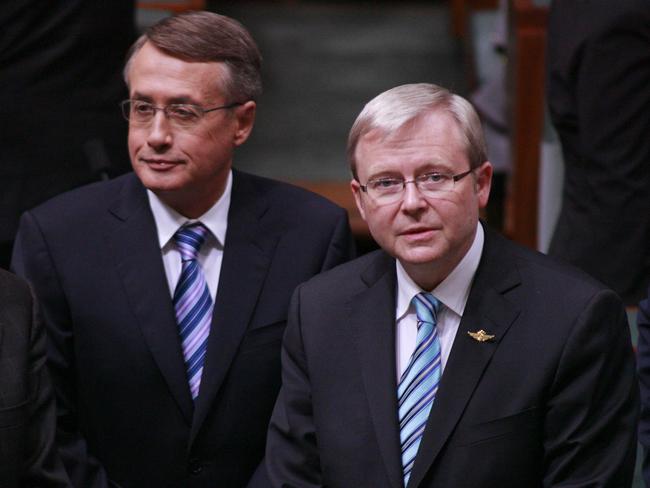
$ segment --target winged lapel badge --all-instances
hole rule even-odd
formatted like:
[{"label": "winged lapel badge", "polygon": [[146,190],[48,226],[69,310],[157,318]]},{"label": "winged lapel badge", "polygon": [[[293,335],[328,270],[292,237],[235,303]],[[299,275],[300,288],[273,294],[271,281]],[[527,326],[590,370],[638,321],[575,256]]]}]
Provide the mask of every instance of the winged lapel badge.
[{"label": "winged lapel badge", "polygon": [[468,335],[475,340],[479,342],[486,342],[491,341],[496,337],[493,335],[491,335],[487,333],[482,328],[480,331],[474,332],[468,331]]}]

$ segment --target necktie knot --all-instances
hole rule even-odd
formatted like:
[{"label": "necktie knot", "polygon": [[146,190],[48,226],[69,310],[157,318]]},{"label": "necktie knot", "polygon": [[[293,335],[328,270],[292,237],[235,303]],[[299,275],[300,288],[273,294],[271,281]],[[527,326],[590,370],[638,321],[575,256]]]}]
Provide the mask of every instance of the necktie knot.
[{"label": "necktie knot", "polygon": [[421,292],[414,296],[412,300],[416,310],[417,320],[419,329],[422,323],[428,323],[435,325],[437,321],[437,316],[440,306],[440,302],[430,293]]},{"label": "necktie knot", "polygon": [[182,261],[195,260],[201,247],[205,242],[208,230],[202,223],[199,222],[181,227],[174,235],[174,239],[181,256]]}]

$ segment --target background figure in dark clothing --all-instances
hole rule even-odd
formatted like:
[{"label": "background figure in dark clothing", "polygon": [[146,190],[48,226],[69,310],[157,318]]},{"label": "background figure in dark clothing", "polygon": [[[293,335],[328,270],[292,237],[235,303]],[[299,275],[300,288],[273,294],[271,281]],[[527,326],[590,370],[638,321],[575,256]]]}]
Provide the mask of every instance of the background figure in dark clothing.
[{"label": "background figure in dark clothing", "polygon": [[27,284],[10,273],[0,270],[0,488],[67,488],[71,486],[55,446],[56,411],[52,386],[46,366],[46,345],[45,330],[41,322],[33,296]]},{"label": "background figure in dark clothing", "polygon": [[565,177],[562,209],[548,253],[582,268],[618,292],[628,304],[636,304],[645,292],[650,276],[650,59],[650,0],[592,1],[554,0],[551,5],[548,30],[548,74],[547,95],[552,120],[561,140],[565,164]]},{"label": "background figure in dark clothing", "polygon": [[50,1],[38,0],[18,0],[3,3],[0,8],[0,120],[2,150],[0,154],[0,267],[7,267],[20,213],[55,195],[91,181],[126,172],[129,168],[125,142],[127,125],[120,115],[118,103],[127,96],[121,73],[127,49],[135,38],[134,0],[91,2],[83,0]]},{"label": "background figure in dark clothing", "polygon": [[643,477],[646,487],[650,487],[650,288],[648,291],[648,297],[639,304],[639,310],[637,319],[638,331],[638,366],[641,394],[641,414],[639,430],[639,441],[643,447],[644,451],[643,456]]}]

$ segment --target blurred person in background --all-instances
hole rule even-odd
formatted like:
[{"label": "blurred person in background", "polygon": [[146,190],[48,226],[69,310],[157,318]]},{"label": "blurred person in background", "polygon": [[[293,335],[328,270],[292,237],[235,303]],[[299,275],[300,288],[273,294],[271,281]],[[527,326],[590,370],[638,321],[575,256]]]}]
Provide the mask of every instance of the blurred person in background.
[{"label": "blurred person in background", "polygon": [[55,447],[56,414],[53,391],[46,365],[46,339],[35,301],[27,284],[8,272],[0,270],[0,488],[67,488],[71,486]]},{"label": "blurred person in background", "polygon": [[627,305],[636,305],[646,292],[650,275],[650,0],[590,1],[552,0],[548,28],[547,73],[547,99],[553,124],[560,138],[565,166],[562,206],[548,254],[566,261],[584,270],[616,291]]},{"label": "blurred person in background", "polygon": [[0,140],[3,146],[0,155],[0,268],[8,266],[20,214],[53,196],[94,180],[105,179],[127,171],[129,167],[125,144],[127,125],[116,110],[118,103],[127,96],[121,73],[126,53],[136,36],[134,21],[135,2],[131,0],[101,1],[71,0],[59,1],[37,0],[13,0],[0,3]]},{"label": "blurred person in background", "polygon": [[640,302],[637,318],[638,334],[638,343],[637,348],[638,362],[638,366],[641,394],[641,415],[639,427],[639,440],[644,449],[642,468],[643,477],[646,487],[650,488],[650,290],[649,288],[647,298]]}]

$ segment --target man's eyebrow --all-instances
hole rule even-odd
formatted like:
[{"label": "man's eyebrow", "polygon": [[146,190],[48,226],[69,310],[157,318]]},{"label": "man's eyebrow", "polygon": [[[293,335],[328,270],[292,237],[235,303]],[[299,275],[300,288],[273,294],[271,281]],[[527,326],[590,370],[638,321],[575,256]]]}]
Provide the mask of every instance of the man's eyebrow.
[{"label": "man's eyebrow", "polygon": [[172,98],[168,99],[168,104],[188,104],[197,105],[201,106],[199,102],[193,98],[189,96],[177,96]]},{"label": "man's eyebrow", "polygon": [[[440,159],[431,159],[419,167],[416,172],[415,177],[420,176],[425,174],[438,173],[450,174],[453,173],[453,167],[448,163]],[[387,179],[399,179],[404,180],[405,178],[398,169],[378,169],[376,172],[368,176],[368,180]]]},{"label": "man's eyebrow", "polygon": [[397,170],[380,170],[368,176],[368,180],[385,179],[403,179],[402,174]]},{"label": "man's eyebrow", "polygon": [[130,98],[133,100],[137,100],[149,102],[152,102],[152,98],[146,95],[140,93],[136,91],[136,92],[133,93]]},{"label": "man's eyebrow", "polygon": [[[194,99],[190,96],[182,95],[181,96],[177,96],[167,99],[166,102],[167,105],[172,104],[190,104],[200,106],[200,104]],[[152,103],[154,99],[150,96],[135,91],[131,97],[131,99],[144,101]]]},{"label": "man's eyebrow", "polygon": [[438,159],[431,159],[427,164],[423,165],[422,170],[421,168],[421,173],[430,173],[435,172],[440,173],[449,172],[453,170],[453,165],[446,161]]}]

